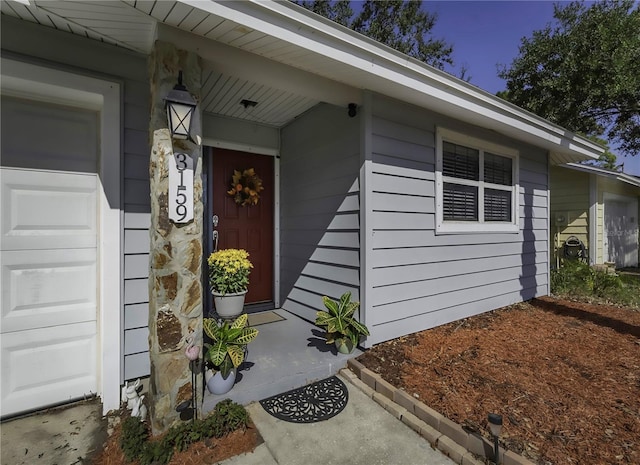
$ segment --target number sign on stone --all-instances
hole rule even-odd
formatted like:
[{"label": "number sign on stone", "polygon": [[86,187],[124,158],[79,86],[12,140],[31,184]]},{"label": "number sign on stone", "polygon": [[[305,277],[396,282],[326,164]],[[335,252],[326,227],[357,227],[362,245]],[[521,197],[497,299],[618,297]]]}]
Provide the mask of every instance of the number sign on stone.
[{"label": "number sign on stone", "polygon": [[176,223],[187,223],[193,219],[193,160],[190,155],[179,152],[169,159],[169,219]]}]

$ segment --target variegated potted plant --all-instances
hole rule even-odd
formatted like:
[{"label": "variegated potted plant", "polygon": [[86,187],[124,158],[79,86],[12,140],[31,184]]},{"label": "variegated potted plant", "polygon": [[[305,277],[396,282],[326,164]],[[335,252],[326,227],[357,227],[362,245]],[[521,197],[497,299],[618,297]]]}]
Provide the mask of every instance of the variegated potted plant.
[{"label": "variegated potted plant", "polygon": [[355,312],[359,306],[359,302],[351,302],[351,292],[345,292],[338,302],[326,296],[321,297],[325,306],[328,311],[318,311],[316,317],[316,325],[326,328],[326,340],[327,344],[335,344],[336,348],[340,353],[347,354],[351,353],[358,344],[362,336],[367,336],[370,334],[368,328],[354,317]]},{"label": "variegated potted plant", "polygon": [[247,344],[253,341],[258,334],[258,329],[248,327],[248,314],[242,314],[233,321],[208,318],[203,318],[203,328],[207,336],[213,340],[212,344],[205,343],[207,350],[205,357],[205,363],[210,366],[211,372],[206,373],[208,390],[214,394],[224,394],[232,388],[235,382],[237,368],[241,365],[245,358]]}]

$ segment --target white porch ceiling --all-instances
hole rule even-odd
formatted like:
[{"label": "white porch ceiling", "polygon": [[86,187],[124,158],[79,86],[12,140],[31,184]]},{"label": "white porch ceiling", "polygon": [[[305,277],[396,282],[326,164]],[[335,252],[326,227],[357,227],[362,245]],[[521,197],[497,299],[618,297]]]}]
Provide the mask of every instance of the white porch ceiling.
[{"label": "white porch ceiling", "polygon": [[142,13],[130,4],[118,1],[87,1],[31,0],[27,3],[20,1],[9,0],[1,2],[1,14],[10,16],[85,37],[144,53],[148,53],[153,42],[156,21],[151,17]]},{"label": "white porch ceiling", "polygon": [[[2,14],[145,54],[150,54],[157,32],[159,22],[204,38],[212,40],[259,55],[268,56],[284,63],[296,61],[309,52],[292,46],[284,46],[283,42],[233,22],[179,2],[164,0],[108,0],[104,1],[80,0],[31,0],[27,1],[3,0],[0,4]],[[259,74],[250,79],[229,73],[218,64],[205,62],[203,74],[202,103],[204,112],[280,127],[317,104],[320,100],[317,96],[311,97],[302,89],[289,90],[285,85],[275,86],[263,83]],[[245,108],[240,102],[245,99],[257,102],[257,106]]]},{"label": "white porch ceiling", "polygon": [[[318,101],[301,95],[297,95],[291,92],[223,73],[204,69],[203,74],[202,107],[204,112],[257,122],[278,127],[282,126],[318,103]],[[240,103],[245,99],[258,103],[255,107],[246,107]]]}]

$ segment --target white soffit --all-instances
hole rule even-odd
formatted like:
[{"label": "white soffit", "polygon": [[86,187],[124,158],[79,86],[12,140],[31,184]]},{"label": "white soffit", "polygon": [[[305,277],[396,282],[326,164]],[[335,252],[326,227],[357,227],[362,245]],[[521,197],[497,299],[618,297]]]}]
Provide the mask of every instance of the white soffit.
[{"label": "white soffit", "polygon": [[31,0],[27,3],[9,0],[2,0],[0,4],[2,14],[56,29],[147,54],[153,43],[156,21],[152,18],[135,9],[129,3],[118,1],[95,1]]},{"label": "white soffit", "polygon": [[[196,51],[203,60],[203,75],[202,92],[203,110],[208,113],[242,119],[278,127],[282,126],[320,102],[325,102],[346,107],[350,102],[360,103],[361,90],[277,62],[233,47],[217,41],[213,41],[159,23],[157,39],[172,43],[184,49]],[[244,99],[258,102],[255,107],[244,108],[240,103]]]}]

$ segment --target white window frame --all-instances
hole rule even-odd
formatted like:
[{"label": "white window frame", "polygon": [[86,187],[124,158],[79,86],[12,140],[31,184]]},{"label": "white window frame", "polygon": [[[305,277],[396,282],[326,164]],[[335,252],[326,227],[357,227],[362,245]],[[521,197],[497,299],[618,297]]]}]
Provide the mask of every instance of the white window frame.
[{"label": "white window frame", "polygon": [[[520,229],[519,212],[519,151],[515,149],[473,137],[444,128],[436,128],[436,171],[435,175],[436,185],[436,234],[492,233],[518,233]],[[512,222],[484,222],[484,189],[510,190],[506,186],[484,182],[484,152],[487,152],[512,159],[511,214]],[[478,186],[478,221],[452,221],[443,219],[443,185],[448,182],[463,185]],[[480,159],[480,166],[479,181],[474,181],[451,177],[443,175],[443,141],[478,150]]]}]

